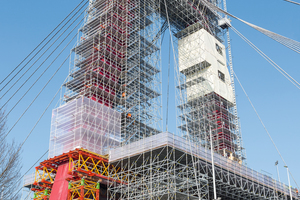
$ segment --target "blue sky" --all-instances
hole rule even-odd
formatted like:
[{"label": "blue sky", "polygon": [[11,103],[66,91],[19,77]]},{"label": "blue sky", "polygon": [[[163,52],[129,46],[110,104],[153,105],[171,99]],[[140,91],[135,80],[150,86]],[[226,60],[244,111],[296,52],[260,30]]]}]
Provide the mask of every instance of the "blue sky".
[{"label": "blue sky", "polygon": [[[299,122],[297,115],[299,111],[298,103],[300,98],[300,94],[298,89],[288,81],[239,37],[231,31],[233,60],[235,72],[240,80],[270,133],[297,181],[300,181],[300,174],[297,169],[300,163],[298,158],[299,152],[298,148],[299,134],[298,126]],[[228,11],[238,17],[259,26],[274,32],[298,41],[300,40],[299,29],[298,25],[300,21],[299,14],[300,6],[277,0],[266,0],[238,1],[232,0],[228,2]],[[287,184],[287,176],[281,160],[240,87],[236,81],[238,110],[241,123],[244,145],[246,149],[248,165],[258,171],[263,170],[269,172],[277,179],[274,162],[279,159],[279,168],[281,180]],[[296,53],[249,27],[234,19],[231,24],[279,65],[297,80],[300,80],[299,62],[300,56]]]},{"label": "blue sky", "polygon": [[[288,165],[296,180],[300,182],[300,173],[297,167],[300,165],[298,149],[300,138],[298,125],[300,124],[299,116],[300,110],[299,104],[300,96],[300,91],[288,81],[239,37],[231,31],[233,62],[235,71]],[[27,1],[1,1],[0,6],[0,54],[1,66],[0,81],[31,52],[40,41],[80,2],[79,0]],[[253,0],[249,1],[239,0],[227,0],[228,12],[244,20],[295,40],[300,41],[300,25],[299,6],[280,0]],[[236,81],[236,90],[239,115],[241,124],[244,145],[246,149],[248,166],[258,171],[265,170],[277,178],[274,162],[279,159],[279,168],[281,180],[287,184],[287,174],[280,158],[240,87]],[[300,56],[296,53],[240,22],[232,18],[232,25],[263,51],[280,66],[300,82],[300,73],[299,66]],[[69,69],[69,60],[54,78],[46,89],[37,100],[34,105],[20,121],[10,134],[8,139],[14,139],[19,142],[23,141],[30,130],[66,77]],[[55,107],[56,99],[24,146],[22,153],[23,159],[23,173],[48,149],[51,117],[51,109]],[[8,119],[8,128],[10,128],[27,106],[68,54],[69,49],[38,82],[10,115]],[[17,94],[6,107],[8,111],[21,95]],[[23,94],[33,81],[29,81],[22,89]],[[169,127],[175,124],[175,118],[170,117]],[[168,62],[165,55],[162,61],[163,66],[167,66]],[[12,89],[6,97],[1,100],[2,105],[12,93]],[[165,82],[167,73],[163,73],[163,85]],[[165,45],[162,50],[167,51],[169,46]],[[14,88],[22,87],[18,83]],[[75,41],[68,48],[74,47]],[[174,105],[170,99],[170,107]],[[165,85],[162,92],[166,92]],[[167,100],[164,99],[164,107]],[[170,115],[174,116],[171,110]],[[0,92],[1,97],[4,92]]]}]

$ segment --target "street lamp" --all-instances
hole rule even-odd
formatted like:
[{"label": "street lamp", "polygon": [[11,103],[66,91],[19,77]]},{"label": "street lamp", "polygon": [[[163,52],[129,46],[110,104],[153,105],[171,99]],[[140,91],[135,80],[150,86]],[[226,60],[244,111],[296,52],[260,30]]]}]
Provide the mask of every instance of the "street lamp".
[{"label": "street lamp", "polygon": [[209,127],[210,134],[210,138],[211,152],[212,165],[213,179],[213,186],[214,196],[214,200],[217,200],[216,188],[215,177],[214,160],[214,152],[212,139],[214,138],[212,138],[211,127]]},{"label": "street lamp", "polygon": [[290,183],[289,175],[289,171],[288,166],[284,166],[286,169],[287,167],[287,173],[289,186],[290,198],[290,200],[292,200],[292,195]]},{"label": "street lamp", "polygon": [[280,183],[280,179],[278,167],[278,160],[277,162],[276,160],[275,165],[277,168],[278,179]]}]

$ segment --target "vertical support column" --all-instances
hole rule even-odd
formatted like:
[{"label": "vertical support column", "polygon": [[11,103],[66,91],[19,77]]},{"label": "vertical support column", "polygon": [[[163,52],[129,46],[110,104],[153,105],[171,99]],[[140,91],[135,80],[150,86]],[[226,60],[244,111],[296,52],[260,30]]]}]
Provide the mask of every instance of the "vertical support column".
[{"label": "vertical support column", "polygon": [[96,189],[96,200],[99,200],[100,198],[100,193],[99,195],[100,189],[100,184],[101,183],[97,182]]},{"label": "vertical support column", "polygon": [[81,179],[80,193],[80,200],[84,200],[84,186],[85,180],[83,179]]},{"label": "vertical support column", "polygon": [[44,192],[44,195],[43,200],[48,200],[48,196],[49,194],[47,188]]},{"label": "vertical support column", "polygon": [[67,200],[71,200],[72,195],[71,190],[72,186],[70,182],[68,185],[68,195]]}]

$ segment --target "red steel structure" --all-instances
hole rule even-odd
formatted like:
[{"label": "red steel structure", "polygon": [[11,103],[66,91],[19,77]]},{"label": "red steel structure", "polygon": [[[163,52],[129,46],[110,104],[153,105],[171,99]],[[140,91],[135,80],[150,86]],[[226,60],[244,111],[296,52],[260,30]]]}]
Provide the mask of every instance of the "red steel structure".
[{"label": "red steel structure", "polygon": [[[49,156],[36,167],[35,180],[31,187],[34,192],[34,200],[67,200],[108,199],[112,200],[135,199],[211,199],[214,185],[219,196],[225,199],[271,199],[275,197],[288,197],[285,185],[276,183],[273,179],[248,168],[242,164],[244,158],[242,150],[234,97],[234,92],[227,67],[225,47],[220,36],[224,27],[218,25],[219,15],[206,6],[207,2],[219,5],[221,1],[210,0],[206,2],[187,0],[90,0],[85,22],[80,29],[80,35],[77,45],[73,50],[74,58],[68,79],[64,84],[66,90],[62,98],[63,104],[53,110],[51,126]],[[178,62],[175,68],[176,76],[176,102],[178,110],[178,133],[174,134],[161,131],[161,102],[160,49],[161,45],[160,36],[169,25],[173,44],[177,49]]]},{"label": "red steel structure", "polygon": [[151,108],[151,101],[155,102],[154,106],[159,106],[157,98],[161,95],[154,90],[157,89],[157,75],[160,71],[150,62],[158,63],[150,57],[158,51],[157,47],[142,36],[141,32],[153,22],[146,18],[152,11],[145,9],[149,6],[137,0],[99,0],[91,2],[87,10],[86,21],[80,30],[81,35],[77,45],[73,50],[75,56],[73,69],[70,70],[69,78],[65,84],[66,91],[63,97],[64,104],[53,110],[50,139],[49,159],[42,162],[36,169],[35,181],[32,189],[35,193],[34,200],[45,199],[53,200],[62,199],[107,199],[107,188],[109,184],[126,184],[126,177],[118,175],[122,169],[117,169],[112,165],[108,164],[108,159],[106,155],[111,147],[120,145],[122,141],[131,141],[147,135],[152,135],[159,132],[152,124],[156,125],[155,121],[160,118],[155,112],[141,112],[141,107]]},{"label": "red steel structure", "polygon": [[55,199],[79,199],[81,200],[90,198],[99,199],[106,199],[106,188],[109,183],[125,183],[125,177],[120,177],[116,174],[122,169],[116,169],[113,165],[109,165],[107,157],[101,156],[83,149],[77,149],[44,161],[40,163],[40,165],[36,167],[36,172],[35,181],[32,189],[35,193],[34,198],[35,200],[46,199],[54,200]]}]

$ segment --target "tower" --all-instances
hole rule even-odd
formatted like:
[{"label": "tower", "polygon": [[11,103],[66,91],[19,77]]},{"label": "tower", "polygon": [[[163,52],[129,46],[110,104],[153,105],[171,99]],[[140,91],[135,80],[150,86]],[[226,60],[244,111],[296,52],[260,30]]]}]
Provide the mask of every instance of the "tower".
[{"label": "tower", "polygon": [[[62,104],[53,110],[52,117],[50,139],[49,158],[41,163],[36,169],[36,176],[34,185],[35,199],[69,199],[107,199],[111,200],[132,199],[158,199],[165,200],[188,199],[212,199],[213,183],[217,184],[217,192],[220,197],[228,199],[271,199],[277,196],[288,197],[284,187],[268,177],[244,166],[236,118],[234,92],[227,67],[225,48],[222,39],[224,24],[219,24],[220,16],[202,1],[176,0],[91,0],[88,8],[86,20],[80,30],[81,34],[76,46],[72,51],[74,54],[68,79],[64,85],[66,90],[62,97]],[[161,132],[161,69],[160,56],[161,43],[160,38],[166,24],[170,27],[177,64],[175,62],[176,81],[176,98],[178,113],[178,133]],[[219,5],[221,1],[209,0],[208,2]],[[215,159],[215,169],[211,158]]]},{"label": "tower", "polygon": [[155,12],[155,8],[145,1],[131,0],[96,0],[89,3],[85,22],[80,29],[80,36],[76,46],[72,51],[74,56],[67,82],[63,85],[66,89],[63,96],[61,105],[52,112],[49,153],[48,160],[44,161],[37,168],[37,177],[35,183],[36,199],[43,198],[52,200],[57,199],[73,199],[98,198],[102,190],[106,191],[109,184],[123,182],[122,176],[108,177],[122,170],[108,163],[108,155],[110,149],[159,133],[161,128],[160,104],[160,70],[159,49],[156,45],[159,40],[155,36],[159,29],[159,16]]},{"label": "tower", "polygon": [[182,125],[179,128],[192,137],[194,141],[199,142],[207,148],[210,148],[210,138],[212,138],[214,151],[231,159],[242,163],[243,158],[239,157],[236,153],[239,149],[237,145],[238,136],[235,132],[237,128],[234,122],[235,115],[232,111],[235,105],[233,89],[227,65],[227,61],[225,47],[221,42],[220,38],[213,35],[204,28],[204,24],[196,23],[179,32],[178,44],[179,66],[179,70],[183,77],[185,82],[180,88],[186,97],[186,102],[180,105]]}]

